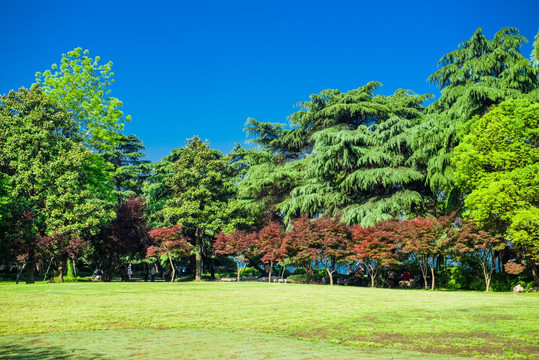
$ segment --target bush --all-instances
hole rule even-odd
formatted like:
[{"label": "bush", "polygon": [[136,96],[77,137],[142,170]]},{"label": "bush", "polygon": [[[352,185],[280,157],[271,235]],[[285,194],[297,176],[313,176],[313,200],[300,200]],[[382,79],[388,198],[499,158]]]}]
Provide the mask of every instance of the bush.
[{"label": "bush", "polygon": [[288,279],[295,282],[305,283],[307,278],[306,274],[294,274],[289,276]]},{"label": "bush", "polygon": [[84,277],[64,276],[66,277],[63,278],[64,282],[91,282],[92,280],[88,278]]},{"label": "bush", "polygon": [[437,285],[441,288],[453,291],[464,289],[470,289],[471,284],[474,280],[469,270],[457,265],[453,265],[441,269],[438,275]]}]

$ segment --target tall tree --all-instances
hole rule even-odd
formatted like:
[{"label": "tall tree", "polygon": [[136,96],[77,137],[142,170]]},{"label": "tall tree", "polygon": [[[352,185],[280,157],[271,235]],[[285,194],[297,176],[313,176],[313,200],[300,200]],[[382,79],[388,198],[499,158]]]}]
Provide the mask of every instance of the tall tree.
[{"label": "tall tree", "polygon": [[112,181],[114,185],[116,196],[119,202],[127,200],[130,196],[134,195],[138,196],[142,195],[142,190],[144,181],[150,174],[150,161],[140,159],[146,156],[143,152],[144,148],[142,141],[135,135],[132,134],[128,136],[119,134],[119,144],[113,149],[106,150],[103,154],[104,159],[113,165],[113,172]]},{"label": "tall tree", "polygon": [[454,183],[454,168],[451,163],[452,151],[459,143],[462,136],[468,132],[471,118],[475,115],[483,115],[493,106],[507,99],[523,97],[537,89],[539,85],[538,70],[532,66],[530,61],[521,54],[520,48],[527,40],[519,34],[517,29],[507,27],[497,32],[492,40],[487,39],[479,27],[469,40],[461,42],[457,49],[443,56],[439,62],[439,69],[429,76],[428,80],[439,87],[442,93],[441,97],[429,106],[422,122],[417,125],[410,135],[413,140],[414,160],[427,164],[426,179],[433,192],[441,195],[439,200],[446,214],[459,208],[462,197]]},{"label": "tall tree", "polygon": [[469,216],[476,221],[479,227],[492,233],[506,235],[528,258],[528,262],[532,269],[535,281],[539,284],[539,276],[535,262],[539,255],[539,240],[532,224],[537,223],[537,210],[539,202],[539,181],[537,175],[539,171],[539,103],[534,103],[528,100],[510,100],[502,103],[484,116],[475,118],[471,127],[471,131],[455,150],[456,182],[468,195],[465,201]]},{"label": "tall tree", "polygon": [[195,278],[199,282],[202,278],[202,269],[203,255],[211,245],[211,240],[224,228],[236,209],[230,206],[231,201],[236,193],[236,188],[233,182],[233,173],[228,163],[221,153],[210,148],[209,142],[203,142],[198,136],[188,140],[178,159],[172,166],[172,175],[165,178],[165,183],[172,193],[172,197],[167,200],[162,210],[163,221],[166,226],[171,226],[179,224],[184,227],[184,233],[194,241],[196,259]]},{"label": "tall tree", "polygon": [[77,127],[69,115],[37,87],[33,86],[31,90],[21,89],[17,92],[12,91],[6,96],[0,97],[0,171],[9,177],[9,198],[13,200],[9,227],[17,230],[10,234],[24,244],[23,249],[27,253],[28,265],[27,282],[33,282],[34,260],[37,249],[37,239],[41,237],[66,237],[68,242],[83,237],[87,237],[96,232],[100,224],[109,222],[113,215],[111,204],[112,195],[109,178],[106,172],[107,166],[101,157],[91,153],[69,137]]},{"label": "tall tree", "polygon": [[307,170],[304,185],[296,187],[291,194],[291,198],[283,203],[281,208],[288,217],[296,217],[302,214],[313,216],[323,213],[330,215],[342,214],[343,219],[348,223],[361,223],[364,227],[401,215],[410,216],[424,212],[424,197],[431,195],[424,185],[424,174],[420,166],[410,163],[411,149],[407,132],[419,119],[422,109],[421,103],[431,95],[416,95],[404,90],[397,90],[393,96],[377,96],[369,100],[378,108],[377,114],[368,118],[371,124],[359,126],[352,130],[338,126],[316,132],[311,137],[314,141],[313,158]]},{"label": "tall tree", "polygon": [[124,123],[130,120],[130,116],[125,116],[121,110],[122,102],[116,98],[110,96],[110,85],[114,82],[111,62],[99,65],[100,57],[91,58],[88,51],[77,48],[62,55],[60,66],[53,64],[51,70],[36,73],[36,81],[51,98],[71,115],[72,119],[76,121],[77,132],[82,138],[86,146],[92,150],[101,151],[116,147],[120,139],[118,134],[123,128]]}]

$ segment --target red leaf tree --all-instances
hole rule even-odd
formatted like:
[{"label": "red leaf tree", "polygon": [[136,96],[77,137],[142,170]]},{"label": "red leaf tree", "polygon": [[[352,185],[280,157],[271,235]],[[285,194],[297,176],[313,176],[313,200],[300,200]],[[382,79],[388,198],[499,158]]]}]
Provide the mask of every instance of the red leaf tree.
[{"label": "red leaf tree", "polygon": [[365,269],[371,280],[371,287],[374,287],[377,280],[383,267],[389,267],[400,264],[401,253],[400,238],[401,227],[399,221],[395,220],[386,220],[373,227],[363,228],[359,225],[354,225],[352,229],[353,239],[356,244],[354,247],[355,257]]},{"label": "red leaf tree", "polygon": [[254,244],[254,238],[253,234],[248,234],[244,231],[240,230],[236,230],[227,235],[223,232],[219,233],[213,245],[215,254],[232,256],[237,265],[237,281],[239,282],[241,278],[241,274],[247,263],[246,255],[251,252]]},{"label": "red leaf tree", "polygon": [[68,231],[61,233],[56,232],[50,235],[39,236],[37,242],[37,246],[44,259],[48,257],[51,261],[56,262],[58,273],[57,282],[63,282],[64,266],[67,263],[68,259],[73,259],[81,252],[88,248],[89,242],[83,240],[78,237],[74,236],[73,232]]},{"label": "red leaf tree", "polygon": [[296,260],[302,263],[309,263],[316,262],[324,267],[328,275],[330,281],[330,285],[333,285],[333,275],[336,271],[337,266],[350,260],[351,259],[352,237],[351,230],[346,224],[342,223],[338,217],[333,218],[325,217],[321,217],[313,220],[303,217],[295,221],[292,228],[287,237],[287,242],[286,246],[288,253],[294,256]]},{"label": "red leaf tree", "polygon": [[292,223],[292,228],[287,233],[285,240],[285,248],[287,257],[291,259],[292,264],[304,268],[306,272],[306,282],[309,283],[314,273],[312,263],[318,259],[318,249],[314,245],[318,236],[316,224],[307,217],[303,216],[294,220]]},{"label": "red leaf tree", "polygon": [[459,228],[454,230],[456,235],[452,239],[452,246],[454,250],[454,257],[458,260],[462,260],[467,257],[475,258],[480,264],[482,268],[484,276],[486,288],[485,292],[489,292],[492,275],[494,271],[494,255],[495,251],[504,249],[506,245],[504,239],[500,236],[495,236],[487,232],[480,229],[475,222],[467,221]]},{"label": "red leaf tree", "polygon": [[432,291],[435,286],[435,262],[438,255],[443,249],[441,245],[437,230],[437,222],[419,216],[411,221],[403,221],[401,224],[402,231],[403,251],[409,254],[409,256],[417,262],[420,268],[424,281],[424,288],[428,290],[428,285],[427,276],[430,269],[432,279],[431,284]]},{"label": "red leaf tree", "polygon": [[269,273],[268,282],[271,282],[272,269],[275,262],[283,261],[286,253],[284,244],[285,234],[278,223],[271,221],[258,232],[252,234],[253,240],[252,238],[255,253],[261,256],[262,263],[269,264]]},{"label": "red leaf tree", "polygon": [[172,270],[171,282],[174,281],[176,271],[172,260],[172,256],[179,257],[184,257],[188,256],[193,248],[193,245],[189,244],[188,240],[182,236],[182,228],[180,225],[176,225],[170,228],[158,228],[150,231],[149,235],[156,241],[157,245],[150,246],[147,251],[147,257],[151,257],[151,256],[167,254]]}]

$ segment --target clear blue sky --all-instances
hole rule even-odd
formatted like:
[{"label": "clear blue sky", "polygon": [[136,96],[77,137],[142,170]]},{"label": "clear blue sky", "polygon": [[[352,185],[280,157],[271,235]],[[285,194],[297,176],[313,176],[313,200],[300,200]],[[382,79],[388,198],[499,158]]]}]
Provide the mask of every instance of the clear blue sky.
[{"label": "clear blue sky", "polygon": [[99,55],[103,62],[112,61],[116,79],[111,94],[124,102],[123,111],[132,116],[132,121],[126,125],[125,134],[134,133],[144,141],[148,157],[156,162],[173,149],[184,145],[187,138],[197,135],[210,140],[212,146],[227,154],[236,142],[243,144],[246,138],[243,128],[248,116],[261,121],[284,122],[298,101],[307,100],[310,94],[329,88],[345,91],[361,86],[372,79],[384,83],[380,93],[389,94],[400,88],[410,89],[418,93],[430,92],[439,95],[438,89],[429,86],[425,79],[434,71],[441,56],[457,47],[458,43],[469,38],[477,27],[482,27],[489,40],[501,27],[516,26],[530,42],[522,51],[529,56],[533,39],[539,28],[539,1],[451,1],[447,2],[379,1],[206,1],[27,1],[0,1],[0,94],[34,83],[34,72],[45,70],[61,60],[61,54],[78,47],[89,49],[92,57]]}]

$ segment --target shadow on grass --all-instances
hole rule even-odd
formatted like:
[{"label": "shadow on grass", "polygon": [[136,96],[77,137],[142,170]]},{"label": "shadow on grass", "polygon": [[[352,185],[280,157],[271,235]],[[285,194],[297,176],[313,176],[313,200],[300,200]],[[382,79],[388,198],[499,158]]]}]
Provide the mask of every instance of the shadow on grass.
[{"label": "shadow on grass", "polygon": [[73,350],[69,351],[60,347],[47,345],[40,341],[34,341],[36,342],[31,342],[15,344],[0,344],[0,359],[4,360],[30,360],[41,359],[39,360],[48,359],[71,359],[75,356],[77,359],[92,360],[102,359],[102,356],[87,354],[80,354]]}]

